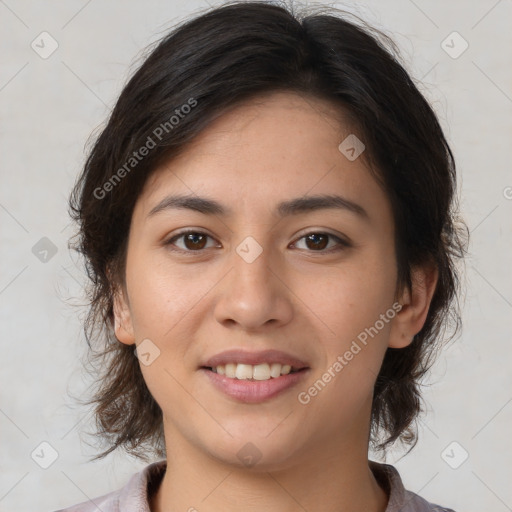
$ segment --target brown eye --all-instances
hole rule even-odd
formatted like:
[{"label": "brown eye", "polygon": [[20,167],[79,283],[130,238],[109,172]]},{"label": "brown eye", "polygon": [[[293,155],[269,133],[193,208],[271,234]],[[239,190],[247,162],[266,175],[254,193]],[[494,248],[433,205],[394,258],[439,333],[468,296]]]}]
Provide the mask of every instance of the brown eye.
[{"label": "brown eye", "polygon": [[324,234],[319,234],[313,233],[305,237],[306,241],[306,245],[310,248],[323,250],[328,244],[328,236]]},{"label": "brown eye", "polygon": [[[350,247],[350,243],[332,234],[319,232],[312,232],[300,238],[299,241],[304,240],[306,249],[312,252],[329,252],[339,250]],[[326,248],[329,244],[330,239],[336,242],[327,249]]]},{"label": "brown eye", "polygon": [[203,249],[206,244],[206,237],[204,234],[191,233],[184,235],[184,242],[187,249],[195,250],[199,249]]},{"label": "brown eye", "polygon": [[[204,232],[196,231],[187,231],[176,235],[167,241],[165,245],[170,246],[175,251],[186,253],[200,252],[207,248],[208,239],[214,239]],[[341,250],[350,247],[350,243],[330,233],[312,232],[298,239],[300,241],[304,240],[306,245],[305,250],[312,252],[329,252]],[[328,248],[330,240],[336,242]],[[175,242],[182,240],[181,245]]]},{"label": "brown eye", "polygon": [[[174,245],[178,248],[175,250],[180,250],[184,252],[191,252],[200,251],[206,248],[207,241],[210,236],[205,233],[197,231],[188,231],[179,234],[171,238],[165,245]],[[174,243],[179,240],[179,239],[183,239],[183,247]]]}]

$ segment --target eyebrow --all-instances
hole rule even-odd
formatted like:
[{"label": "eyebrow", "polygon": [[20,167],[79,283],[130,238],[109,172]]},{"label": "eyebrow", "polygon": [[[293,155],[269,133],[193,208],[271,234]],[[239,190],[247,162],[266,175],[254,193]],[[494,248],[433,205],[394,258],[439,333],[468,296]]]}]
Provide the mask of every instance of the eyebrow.
[{"label": "eyebrow", "polygon": [[[339,195],[317,195],[313,196],[305,196],[281,202],[276,206],[276,213],[280,217],[302,214],[325,209],[341,209],[355,214],[365,220],[369,220],[369,216],[366,210],[362,206]],[[176,209],[186,209],[196,211],[206,215],[233,216],[233,210],[212,199],[195,195],[168,195],[152,208],[148,215],[149,218],[161,212]]]}]

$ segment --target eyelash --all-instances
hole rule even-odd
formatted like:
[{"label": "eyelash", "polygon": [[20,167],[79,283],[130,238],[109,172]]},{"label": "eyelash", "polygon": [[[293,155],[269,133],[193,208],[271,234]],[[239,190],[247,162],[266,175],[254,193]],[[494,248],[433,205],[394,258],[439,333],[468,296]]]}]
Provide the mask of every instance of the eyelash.
[{"label": "eyelash", "polygon": [[[352,244],[345,240],[331,233],[319,231],[311,231],[301,236],[297,241],[301,240],[313,234],[327,236],[334,240],[338,243],[338,247],[331,248],[326,250],[305,250],[308,252],[324,254],[328,254],[346,249],[353,246]],[[188,230],[177,234],[172,237],[163,244],[170,247],[172,247],[175,241],[189,234],[202,235],[212,239],[214,238],[204,232],[197,230]],[[174,246],[170,250],[184,254],[190,255],[203,253],[206,249],[195,250],[189,250],[178,248]]]}]

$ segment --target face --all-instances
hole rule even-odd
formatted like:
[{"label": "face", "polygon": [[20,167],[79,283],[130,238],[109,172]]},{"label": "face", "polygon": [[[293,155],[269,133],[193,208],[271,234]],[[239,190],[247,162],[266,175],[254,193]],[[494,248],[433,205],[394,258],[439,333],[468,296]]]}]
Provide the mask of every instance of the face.
[{"label": "face", "polygon": [[[203,454],[231,464],[242,464],[252,455],[261,468],[282,468],[301,460],[304,456],[367,445],[370,409],[374,384],[387,347],[407,344],[414,333],[411,329],[406,343],[395,296],[397,277],[393,220],[389,200],[366,167],[363,158],[349,159],[337,147],[352,132],[350,125],[332,117],[333,105],[290,93],[276,93],[231,110],[213,122],[182,155],[158,169],[148,181],[134,208],[127,248],[125,294],[115,298],[116,334],[120,342],[138,345],[141,369],[150,391],[163,411],[167,450]],[[185,196],[194,201],[178,201],[175,196]]]}]

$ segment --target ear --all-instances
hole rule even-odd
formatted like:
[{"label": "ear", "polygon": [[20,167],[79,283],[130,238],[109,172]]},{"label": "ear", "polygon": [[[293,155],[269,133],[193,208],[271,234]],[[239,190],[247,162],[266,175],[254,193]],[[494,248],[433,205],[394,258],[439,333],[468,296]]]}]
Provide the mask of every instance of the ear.
[{"label": "ear", "polygon": [[114,331],[117,339],[122,343],[129,345],[133,345],[135,342],[135,338],[131,314],[128,302],[125,296],[125,291],[122,289],[117,289],[114,294],[113,308],[114,312]]},{"label": "ear", "polygon": [[411,288],[406,286],[397,301],[402,305],[402,308],[393,319],[388,346],[391,348],[403,348],[407,346],[412,342],[415,335],[422,329],[425,322],[433,295],[435,291],[438,279],[438,269],[433,265],[425,265],[425,266],[413,268],[411,272]]}]

